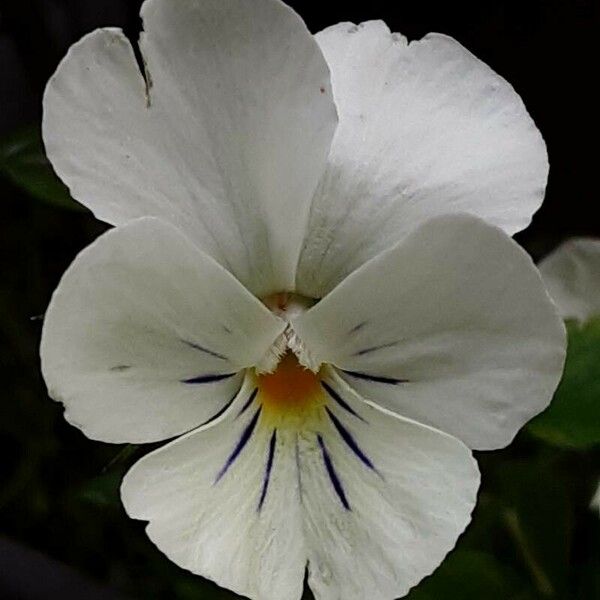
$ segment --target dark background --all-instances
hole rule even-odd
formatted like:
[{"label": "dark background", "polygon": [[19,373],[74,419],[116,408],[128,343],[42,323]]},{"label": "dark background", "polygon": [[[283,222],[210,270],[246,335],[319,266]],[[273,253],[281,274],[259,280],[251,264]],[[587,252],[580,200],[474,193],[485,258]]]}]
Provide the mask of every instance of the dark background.
[{"label": "dark background", "polygon": [[[39,372],[37,353],[41,321],[32,318],[43,313],[58,279],[77,252],[105,229],[84,210],[66,210],[35,199],[0,174],[0,381],[2,393],[0,420],[0,598],[75,598],[116,597],[117,591],[132,598],[233,598],[230,594],[183,573],[160,555],[144,537],[142,524],[125,519],[118,501],[117,486],[122,472],[146,449],[122,448],[90,441],[62,420],[60,407],[48,400]],[[288,2],[303,16],[312,32],[339,21],[362,21],[378,17],[413,40],[433,30],[452,35],[514,85],[547,141],[551,167],[547,196],[531,227],[516,238],[537,259],[570,235],[599,236],[597,172],[599,9],[594,0],[531,0],[484,2],[370,1],[353,4],[341,0],[322,3],[294,0]],[[0,140],[26,125],[40,126],[43,87],[71,43],[99,26],[120,26],[135,40],[140,27],[137,0],[0,0]],[[564,511],[571,523],[568,533],[561,531],[563,514],[541,526],[560,536],[572,563],[587,563],[598,551],[590,549],[592,534],[600,539],[597,525],[586,512],[597,462],[595,454],[558,456],[553,449],[537,447],[523,434],[511,450],[483,455],[484,485],[480,511],[467,538],[467,551],[479,552],[485,538],[485,552],[502,563],[503,578],[528,580],[534,595],[500,592],[498,598],[600,598],[599,588],[576,583],[571,574],[555,580],[554,556],[545,568],[552,582],[550,595],[534,561],[532,565],[506,517],[503,529],[487,528],[486,503],[493,500],[507,471],[518,478],[523,460],[540,462],[534,479],[569,477],[560,485],[569,487],[570,505]],[[471,597],[455,589],[444,597],[462,599]],[[496,589],[491,579],[486,590]]]}]

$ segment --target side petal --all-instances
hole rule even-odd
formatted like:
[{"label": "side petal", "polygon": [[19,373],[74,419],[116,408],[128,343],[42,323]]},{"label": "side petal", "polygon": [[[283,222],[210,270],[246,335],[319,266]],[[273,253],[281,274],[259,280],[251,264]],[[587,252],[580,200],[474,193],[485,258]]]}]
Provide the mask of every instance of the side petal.
[{"label": "side petal", "polygon": [[262,421],[260,405],[255,401],[247,402],[254,394],[249,377],[245,386],[229,411],[213,424],[193,432],[146,456],[133,466],[122,482],[121,495],[126,510],[131,517],[148,521],[147,534],[160,550],[181,567],[208,578],[244,596],[257,600],[300,600],[306,561],[299,515],[298,479],[293,448],[286,432],[276,432]]},{"label": "side petal", "polygon": [[327,385],[345,403],[332,402],[328,408],[329,425],[315,444],[304,437],[300,448],[302,496],[306,542],[309,560],[309,584],[317,600],[393,600],[400,597],[438,566],[469,522],[479,484],[479,471],[469,449],[455,438],[364,402],[333,374],[327,378]]},{"label": "side petal", "polygon": [[48,84],[44,99],[43,136],[50,161],[77,200],[90,207],[98,218],[116,225],[144,216],[157,216],[176,224],[258,296],[292,287],[313,192],[323,171],[337,119],[330,86],[328,68],[318,46],[297,14],[277,0],[146,0],[141,11],[145,29],[140,42],[145,65],[145,79],[139,71],[132,47],[122,32],[113,28],[95,31],[73,46]]},{"label": "side petal", "polygon": [[241,384],[240,370],[259,361],[285,326],[224,269],[200,251],[177,229],[154,218],[145,218],[109,231],[81,253],[66,272],[53,296],[45,317],[41,346],[42,371],[51,397],[65,404],[67,419],[89,437],[109,442],[148,442],[164,439],[191,429],[211,417],[235,396]]},{"label": "side petal", "polygon": [[474,214],[512,234],[526,227],[542,202],[548,171],[546,145],[518,95],[509,84],[452,38],[434,33],[409,44],[403,36],[392,34],[383,22],[370,22],[357,26],[343,22],[316,35],[331,70],[334,94],[340,117],[327,168],[313,201],[308,237],[304,245],[297,280],[300,293],[319,298],[367,260],[396,243],[420,223],[439,214],[463,212]]},{"label": "side petal", "polygon": [[433,218],[395,247],[369,262],[293,323],[293,327],[317,362],[332,363],[344,372],[344,377],[361,395],[399,413],[457,436],[474,449],[501,448],[510,442],[521,426],[548,405],[562,373],[565,351],[565,330],[532,262],[525,252],[502,232],[472,216],[456,215]]},{"label": "side petal", "polygon": [[539,268],[549,293],[556,304],[561,315],[565,319],[576,319],[582,322],[593,316],[600,315],[600,240],[580,238],[574,238],[563,243],[553,252],[539,263]]}]

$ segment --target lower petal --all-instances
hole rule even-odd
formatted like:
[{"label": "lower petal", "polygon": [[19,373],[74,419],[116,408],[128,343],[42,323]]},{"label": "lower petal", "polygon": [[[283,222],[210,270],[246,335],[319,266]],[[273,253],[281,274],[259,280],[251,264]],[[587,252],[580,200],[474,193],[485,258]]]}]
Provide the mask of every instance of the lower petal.
[{"label": "lower petal", "polygon": [[325,384],[337,399],[328,409],[330,426],[318,440],[317,447],[309,442],[301,448],[302,494],[310,586],[317,600],[392,600],[400,597],[438,566],[469,522],[479,483],[478,467],[469,450],[457,439],[433,429],[403,418],[363,401],[338,377],[332,374]]},{"label": "lower petal", "polygon": [[241,391],[227,412],[213,423],[184,436],[140,460],[127,474],[121,488],[122,500],[130,517],[150,521],[146,533],[160,550],[179,566],[250,598],[265,600],[300,600],[306,561],[300,525],[297,477],[295,453],[290,451],[290,435],[270,427],[257,401],[252,377],[247,379]]},{"label": "lower petal", "polygon": [[[248,376],[241,392],[223,416],[140,460],[127,475],[122,485],[122,499],[131,517],[150,521],[146,532],[156,545],[175,563],[248,597],[263,600],[293,600],[301,597],[304,571],[308,562],[309,582],[317,599],[391,600],[405,594],[409,588],[436,568],[470,520],[479,481],[477,466],[468,449],[455,438],[384,411],[360,399],[328,366],[316,376],[289,360],[274,375]],[[294,390],[286,384],[294,379]]]}]

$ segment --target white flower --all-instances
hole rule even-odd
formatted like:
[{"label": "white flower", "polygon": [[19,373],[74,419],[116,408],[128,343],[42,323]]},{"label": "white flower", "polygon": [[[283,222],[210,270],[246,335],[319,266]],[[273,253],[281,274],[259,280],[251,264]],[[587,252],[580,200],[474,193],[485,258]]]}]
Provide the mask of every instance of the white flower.
[{"label": "white flower", "polygon": [[564,319],[575,319],[581,323],[595,316],[600,316],[600,240],[585,238],[572,238],[563,243],[540,262],[539,268],[550,295],[556,304],[559,312]]},{"label": "white flower", "polygon": [[52,163],[77,199],[115,227],[81,253],[63,277],[47,311],[41,348],[43,373],[52,397],[65,403],[67,419],[91,438],[112,442],[153,442],[189,432],[139,461],[123,480],[122,499],[130,516],[149,521],[148,536],[176,563],[253,599],[274,600],[300,599],[306,566],[310,585],[318,600],[390,600],[403,594],[438,565],[469,521],[480,478],[469,448],[488,449],[506,446],[525,421],[548,405],[564,360],[564,331],[528,256],[506,235],[525,227],[542,200],[548,165],[543,142],[513,88],[453,40],[436,34],[410,44],[379,22],[335,25],[313,38],[295,13],[275,0],[148,0],[142,8],[144,79],[129,43],[119,30],[97,30],[72,47],[49,84],[44,99],[44,139]]}]

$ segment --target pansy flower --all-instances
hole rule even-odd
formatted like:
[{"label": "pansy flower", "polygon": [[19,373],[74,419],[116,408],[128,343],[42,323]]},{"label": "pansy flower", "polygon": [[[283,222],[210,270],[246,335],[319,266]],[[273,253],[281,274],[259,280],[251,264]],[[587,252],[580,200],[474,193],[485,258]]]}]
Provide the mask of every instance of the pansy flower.
[{"label": "pansy flower", "polygon": [[94,440],[141,443],[177,438],[142,458],[125,477],[120,493],[129,516],[148,521],[147,535],[174,562],[240,594],[260,600],[295,600],[302,595],[304,575],[318,600],[392,600],[435,569],[469,522],[480,478],[470,449],[502,448],[528,419],[546,406],[559,379],[564,356],[564,332],[533,263],[508,235],[526,226],[542,200],[548,170],[544,142],[511,86],[452,39],[435,33],[411,44],[380,22],[336,25],[312,37],[297,14],[276,0],[147,0],[143,6],[139,65],[130,41],[117,29],[96,30],[73,46],[49,83],[44,100],[43,134],[49,157],[74,197],[114,227],[80,254],[61,280],[46,314],[41,349],[43,373],[51,396],[64,404],[66,418]]}]

